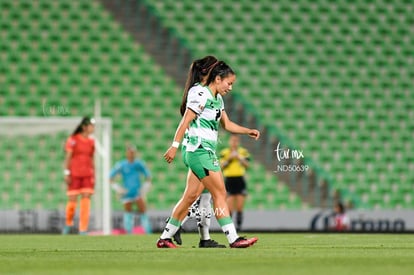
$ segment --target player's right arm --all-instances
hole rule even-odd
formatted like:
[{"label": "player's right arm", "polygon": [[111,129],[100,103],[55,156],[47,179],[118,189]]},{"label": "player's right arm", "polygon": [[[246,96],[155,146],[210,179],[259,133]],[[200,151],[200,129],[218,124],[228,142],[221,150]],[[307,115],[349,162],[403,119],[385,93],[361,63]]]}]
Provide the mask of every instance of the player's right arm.
[{"label": "player's right arm", "polygon": [[71,151],[66,151],[64,165],[64,179],[67,184],[70,184],[70,161],[72,157],[73,152]]},{"label": "player's right arm", "polygon": [[[186,130],[189,126],[190,124],[196,117],[197,116],[195,112],[187,108],[177,128],[174,138],[174,142],[176,142],[179,144],[182,140]],[[164,155],[164,159],[169,163],[171,163],[175,157],[178,147],[171,145]]]},{"label": "player's right arm", "polygon": [[72,172],[70,168],[71,160],[73,155],[73,151],[75,147],[76,142],[72,136],[70,136],[67,140],[65,146],[65,152],[64,171],[64,178],[66,183],[69,184],[70,184],[71,174]]},{"label": "player's right arm", "polygon": [[110,180],[110,183],[114,183],[114,179],[117,175],[121,173],[122,167],[122,162],[119,162],[115,164],[115,165],[110,172],[109,176]]},{"label": "player's right arm", "polygon": [[113,190],[120,195],[122,195],[126,193],[126,192],[125,188],[115,181],[115,177],[119,174],[121,173],[122,167],[122,162],[118,162],[113,168],[110,172],[109,179],[110,177],[110,185]]},{"label": "player's right arm", "polygon": [[164,159],[169,163],[171,163],[175,157],[178,147],[182,140],[187,129],[189,128],[190,124],[203,110],[207,100],[206,93],[206,89],[200,86],[196,86],[191,88],[188,92],[187,102],[186,106],[186,110],[178,126],[175,134],[173,143],[164,155]]}]

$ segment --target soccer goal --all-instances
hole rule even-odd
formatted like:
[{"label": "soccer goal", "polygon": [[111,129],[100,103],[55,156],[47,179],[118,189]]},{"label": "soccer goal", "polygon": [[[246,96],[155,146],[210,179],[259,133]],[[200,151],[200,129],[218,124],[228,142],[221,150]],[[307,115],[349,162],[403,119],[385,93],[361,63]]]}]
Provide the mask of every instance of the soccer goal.
[{"label": "soccer goal", "polygon": [[[64,149],[65,141],[81,121],[82,117],[0,117],[0,153],[1,157],[0,190],[1,201],[0,208],[1,218],[0,231],[35,232],[58,232],[63,225],[66,200],[66,185],[64,181],[63,166],[65,154]],[[102,118],[98,115],[95,119],[96,123],[94,136],[96,144],[95,163],[95,193],[92,200],[90,225],[89,230],[107,235],[111,233],[111,204],[109,178],[111,151],[111,141],[112,121],[107,118]],[[78,207],[76,218],[79,214]]]}]

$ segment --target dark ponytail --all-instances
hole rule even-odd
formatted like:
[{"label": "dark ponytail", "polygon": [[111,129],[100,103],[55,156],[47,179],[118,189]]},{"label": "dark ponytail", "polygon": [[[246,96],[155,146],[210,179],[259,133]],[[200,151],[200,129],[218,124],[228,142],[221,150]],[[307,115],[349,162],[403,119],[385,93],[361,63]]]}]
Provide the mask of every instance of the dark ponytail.
[{"label": "dark ponytail", "polygon": [[230,75],[234,75],[236,73],[231,69],[232,68],[223,61],[220,61],[212,68],[208,78],[206,84],[207,85],[211,84],[215,79],[218,75],[219,76],[222,78],[224,78]]},{"label": "dark ponytail", "polygon": [[340,214],[344,214],[345,212],[345,208],[342,202],[337,202],[337,207],[339,208],[339,212]]},{"label": "dark ponytail", "polygon": [[216,57],[212,56],[206,56],[206,57],[194,61],[191,65],[188,74],[181,103],[180,110],[181,115],[183,116],[185,112],[188,94],[188,92],[196,83],[200,83],[204,77],[208,75],[211,70],[215,65],[218,61]]},{"label": "dark ponytail", "polygon": [[83,118],[79,125],[77,126],[72,134],[72,136],[76,135],[83,132],[83,127],[88,125],[96,123],[94,122],[96,121],[92,118],[88,117],[83,117]]}]

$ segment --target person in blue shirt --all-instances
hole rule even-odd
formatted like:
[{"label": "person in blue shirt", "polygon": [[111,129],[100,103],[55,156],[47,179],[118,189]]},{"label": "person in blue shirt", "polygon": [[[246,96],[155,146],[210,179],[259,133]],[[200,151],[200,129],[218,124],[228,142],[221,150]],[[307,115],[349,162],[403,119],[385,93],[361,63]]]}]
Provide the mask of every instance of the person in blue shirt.
[{"label": "person in blue shirt", "polygon": [[[151,225],[148,217],[146,211],[145,195],[151,185],[151,175],[144,162],[136,158],[136,150],[134,146],[128,146],[126,150],[126,159],[119,161],[110,172],[110,178],[112,187],[120,196],[124,206],[123,225],[127,233],[131,234],[134,226],[134,221],[133,204],[137,205],[141,220],[141,224],[146,233],[152,233]],[[114,180],[117,175],[121,175],[123,184],[122,186],[115,182]],[[141,178],[145,179],[144,183],[141,187]]]}]

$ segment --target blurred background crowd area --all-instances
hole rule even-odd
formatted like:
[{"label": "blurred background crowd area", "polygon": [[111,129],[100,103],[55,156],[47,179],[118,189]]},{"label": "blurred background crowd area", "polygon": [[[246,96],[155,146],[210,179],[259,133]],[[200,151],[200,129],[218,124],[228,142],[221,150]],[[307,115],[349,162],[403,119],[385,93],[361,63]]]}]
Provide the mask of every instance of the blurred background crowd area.
[{"label": "blurred background crowd area", "polygon": [[[414,117],[414,2],[407,0],[348,0],[251,1],[129,0],[59,1],[37,0],[0,0],[0,116],[18,116],[61,117],[93,114],[94,102],[99,99],[102,105],[102,116],[113,119],[112,163],[124,157],[125,144],[132,143],[138,147],[139,155],[148,165],[153,175],[153,188],[148,197],[149,209],[171,209],[184,189],[186,170],[179,157],[173,166],[166,164],[161,156],[169,146],[180,118],[179,109],[186,75],[192,60],[207,55],[214,55],[230,64],[238,76],[230,95],[225,98],[226,110],[232,120],[262,130],[262,139],[257,143],[242,138],[242,144],[252,153],[252,164],[247,173],[249,193],[245,208],[278,210],[330,207],[339,199],[349,207],[360,209],[412,209],[414,205],[413,191],[414,173],[413,149]],[[64,135],[8,137],[5,133],[14,129],[2,129],[0,146],[0,209],[63,209],[65,204],[65,186],[62,173]],[[286,150],[301,150],[304,158],[278,161],[275,151],[278,146]],[[220,133],[220,148],[227,145],[228,134]]]}]

